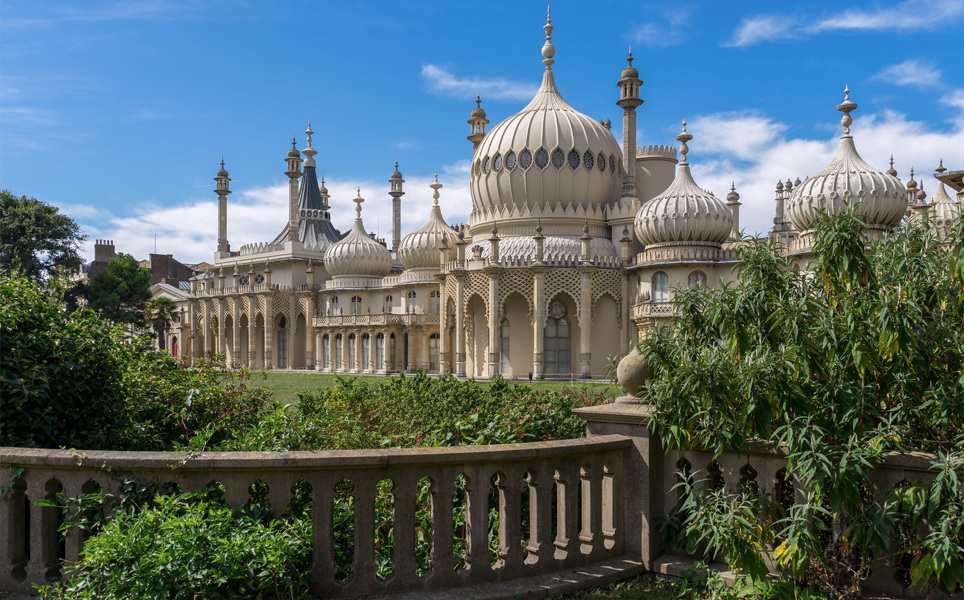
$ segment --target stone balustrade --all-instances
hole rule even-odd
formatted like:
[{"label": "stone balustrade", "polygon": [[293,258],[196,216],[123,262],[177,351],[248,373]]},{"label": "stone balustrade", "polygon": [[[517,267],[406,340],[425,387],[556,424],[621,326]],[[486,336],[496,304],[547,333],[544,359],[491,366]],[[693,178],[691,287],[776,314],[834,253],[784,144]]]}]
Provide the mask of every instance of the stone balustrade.
[{"label": "stone balustrade", "polygon": [[643,302],[635,304],[631,307],[633,320],[638,319],[658,317],[672,317],[675,313],[675,306],[673,302]]},{"label": "stone balustrade", "polygon": [[[140,482],[174,483],[184,492],[200,489],[215,481],[223,485],[225,502],[236,507],[248,502],[251,485],[259,480],[267,485],[271,512],[277,517],[286,512],[296,484],[304,480],[311,488],[313,530],[311,573],[314,592],[326,597],[395,596],[402,593],[476,590],[473,595],[484,598],[486,586],[501,585],[507,590],[545,587],[538,576],[596,568],[602,575],[638,571],[639,562],[624,559],[624,460],[632,441],[621,436],[499,446],[311,452],[255,453],[214,453],[85,452],[0,447],[0,470],[6,475],[14,466],[22,469],[0,501],[0,592],[30,592],[32,583],[43,583],[61,575],[62,560],[74,564],[82,554],[83,536],[77,528],[69,529],[60,555],[57,527],[61,509],[31,506],[33,502],[62,492],[71,498],[99,488],[119,494],[118,473],[137,476]],[[341,582],[335,577],[333,511],[336,482],[351,481],[353,498],[354,560],[351,577]],[[383,580],[376,575],[376,485],[388,478],[394,498],[392,574]],[[418,484],[424,477],[430,480],[431,550],[427,574],[418,575],[415,545]],[[453,501],[459,476],[464,477],[465,528],[457,530],[453,516]],[[488,544],[490,508],[499,513],[498,550],[493,558]],[[457,556],[452,547],[456,534],[467,541],[464,556]],[[523,489],[528,493],[528,515],[523,515]],[[490,506],[491,497],[497,497],[497,506]]]},{"label": "stone balustrade", "polygon": [[383,314],[345,315],[317,315],[313,317],[313,327],[337,327],[370,325],[375,326],[400,326],[404,327],[430,325],[440,325],[440,314]]}]

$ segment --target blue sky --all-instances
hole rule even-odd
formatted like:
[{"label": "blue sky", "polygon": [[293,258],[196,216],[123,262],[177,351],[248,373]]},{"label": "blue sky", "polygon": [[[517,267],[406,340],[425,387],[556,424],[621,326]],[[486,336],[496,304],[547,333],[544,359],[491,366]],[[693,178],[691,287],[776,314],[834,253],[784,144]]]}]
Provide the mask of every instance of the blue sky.
[{"label": "blue sky", "polygon": [[[155,248],[185,261],[210,260],[216,245],[216,201],[212,181],[222,154],[233,181],[228,215],[231,247],[272,239],[286,224],[284,158],[294,133],[304,149],[306,123],[311,120],[319,170],[330,184],[336,227],[350,228],[355,187],[363,189],[366,227],[390,237],[388,178],[397,159],[406,179],[402,233],[421,225],[429,213],[432,172],[440,173],[443,212],[451,223],[465,221],[470,210],[467,167],[471,152],[466,121],[478,89],[492,126],[524,107],[540,83],[544,3],[175,1],[75,2],[4,0],[0,6],[0,186],[62,207],[88,233],[87,257],[96,238],[114,239],[118,250],[143,258]],[[775,181],[815,174],[830,161],[840,129],[837,106],[847,83],[858,106],[852,128],[861,156],[883,171],[891,153],[903,181],[912,165],[929,192],[939,158],[952,169],[964,168],[964,78],[959,41],[964,21],[964,0],[912,0],[886,3],[557,2],[552,5],[557,85],[571,105],[594,118],[611,118],[615,137],[622,136],[616,84],[630,44],[643,80],[637,144],[672,144],[684,117],[691,125],[690,159],[697,183],[723,197],[734,180],[743,199],[742,226],[764,232],[771,223]]]}]

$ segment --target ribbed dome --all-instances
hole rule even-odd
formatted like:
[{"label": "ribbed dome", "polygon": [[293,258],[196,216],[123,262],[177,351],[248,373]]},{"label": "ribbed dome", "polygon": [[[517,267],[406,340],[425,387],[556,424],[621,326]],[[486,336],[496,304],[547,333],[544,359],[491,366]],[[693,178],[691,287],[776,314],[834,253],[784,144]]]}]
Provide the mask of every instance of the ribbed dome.
[{"label": "ribbed dome", "polygon": [[355,199],[357,216],[352,229],[345,238],[329,247],[325,253],[325,266],[327,270],[335,279],[345,277],[379,278],[387,275],[391,269],[392,260],[390,251],[384,246],[370,237],[366,231],[361,216],[361,203],[365,201],[360,196],[359,191],[359,197]]},{"label": "ribbed dome", "polygon": [[638,239],[645,245],[721,244],[727,241],[732,227],[732,214],[728,207],[711,193],[703,190],[694,182],[686,156],[688,149],[686,143],[693,137],[686,132],[684,120],[683,131],[676,139],[681,141],[682,162],[677,166],[676,177],[666,190],[642,206],[635,216],[634,226]]},{"label": "ribbed dome", "polygon": [[[473,230],[482,229],[481,224],[497,219],[502,222],[510,210],[566,208],[571,202],[574,209],[580,207],[599,209],[618,200],[621,187],[621,147],[610,132],[596,120],[575,110],[562,97],[556,86],[551,66],[555,50],[548,36],[543,51],[547,67],[539,90],[531,102],[518,113],[501,122],[489,131],[475,152],[470,181],[474,212]],[[547,34],[551,34],[552,26],[546,25]]]},{"label": "ribbed dome", "polygon": [[405,236],[398,249],[399,260],[406,269],[421,268],[440,268],[440,257],[439,248],[443,238],[447,238],[447,243],[450,248],[454,248],[457,240],[457,234],[455,230],[448,226],[443,217],[438,203],[439,195],[438,190],[443,186],[438,182],[436,173],[436,180],[431,186],[434,190],[433,196],[435,201],[427,221],[423,226]]},{"label": "ribbed dome", "polygon": [[903,218],[907,208],[905,187],[895,176],[879,171],[860,158],[849,130],[852,119],[849,114],[857,105],[849,100],[849,87],[844,102],[836,108],[845,114],[842,121],[845,129],[835,156],[827,167],[795,188],[788,202],[787,211],[791,223],[796,230],[802,232],[808,231],[821,210],[837,215],[856,203],[861,205],[861,212],[865,215],[870,229],[890,230]]},{"label": "ribbed dome", "polygon": [[959,203],[948,195],[943,182],[939,182],[937,190],[931,200],[932,219],[937,226],[945,226],[950,221],[957,218],[960,213]]},{"label": "ribbed dome", "polygon": [[[581,255],[581,239],[577,236],[551,236],[545,236],[543,243],[544,260],[548,262],[564,260],[578,260]],[[535,256],[535,240],[528,236],[518,236],[500,239],[499,252],[500,259],[519,260],[533,260]],[[609,258],[618,259],[619,254],[609,238],[594,237],[590,242],[590,260],[597,260],[601,258]],[[468,247],[468,258],[474,257],[472,249],[476,246],[480,247],[482,251],[480,257],[487,260],[491,253],[491,242],[487,239],[480,239]]]}]

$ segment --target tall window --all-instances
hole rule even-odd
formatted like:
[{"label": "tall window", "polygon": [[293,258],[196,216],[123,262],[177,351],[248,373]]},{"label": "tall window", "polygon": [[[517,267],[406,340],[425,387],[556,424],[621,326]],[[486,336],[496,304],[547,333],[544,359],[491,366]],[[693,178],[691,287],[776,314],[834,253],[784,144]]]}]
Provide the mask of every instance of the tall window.
[{"label": "tall window", "polygon": [[408,292],[407,297],[407,301],[408,305],[406,308],[406,312],[410,314],[414,314],[415,312],[416,300],[417,296],[415,290],[413,290]]},{"label": "tall window", "polygon": [[355,361],[356,345],[356,338],[354,334],[350,334],[348,338],[348,370],[354,370],[356,367]]},{"label": "tall window", "polygon": [[343,346],[342,348],[343,338],[340,334],[335,337],[335,370],[342,370],[343,360]]},{"label": "tall window", "polygon": [[393,306],[393,295],[386,295],[384,301],[384,313],[389,314],[392,312]]},{"label": "tall window", "polygon": [[544,354],[545,358],[544,369],[547,375],[570,373],[570,325],[567,317],[567,310],[564,304],[555,300],[550,306],[544,333]]},{"label": "tall window", "polygon": [[429,313],[430,314],[436,315],[440,313],[440,291],[434,290],[430,292]]},{"label": "tall window", "polygon": [[352,296],[350,302],[350,315],[357,315],[361,314],[362,310],[362,299],[358,296]]},{"label": "tall window", "polygon": [[689,275],[688,280],[688,286],[690,290],[695,290],[705,288],[707,279],[705,274],[700,271],[695,271]]},{"label": "tall window", "polygon": [[322,366],[323,369],[328,369],[330,362],[330,336],[325,334],[322,338],[322,355],[323,359]]},{"label": "tall window", "polygon": [[278,368],[287,368],[287,342],[288,338],[287,323],[285,316],[279,320],[278,343],[277,355],[278,359]]},{"label": "tall window", "polygon": [[384,344],[385,340],[383,334],[378,334],[376,338],[376,370],[382,370],[384,363]]},{"label": "tall window", "polygon": [[334,315],[338,314],[338,296],[332,296],[330,303],[330,315]]},{"label": "tall window", "polygon": [[438,358],[439,360],[439,334],[431,334],[429,338],[429,371],[436,372],[439,370]]},{"label": "tall window", "polygon": [[368,334],[364,334],[361,341],[362,343],[362,363],[359,367],[359,371],[368,369],[370,362],[370,337]]},{"label": "tall window", "polygon": [[510,374],[510,355],[509,351],[510,341],[510,324],[508,319],[503,319],[501,323],[500,330],[501,343],[500,344],[500,372],[506,375]]},{"label": "tall window", "polygon": [[652,290],[653,288],[653,302],[669,302],[669,280],[668,275],[664,272],[657,272],[653,277]]}]

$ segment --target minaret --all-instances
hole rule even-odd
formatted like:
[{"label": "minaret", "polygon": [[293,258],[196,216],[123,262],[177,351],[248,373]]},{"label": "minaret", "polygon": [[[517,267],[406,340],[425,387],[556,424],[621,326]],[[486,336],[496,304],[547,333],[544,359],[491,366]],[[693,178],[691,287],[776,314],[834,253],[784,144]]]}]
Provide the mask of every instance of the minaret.
[{"label": "minaret", "polygon": [[400,244],[401,239],[400,206],[401,198],[404,194],[403,187],[404,180],[398,168],[398,163],[396,160],[395,169],[390,178],[391,189],[389,194],[393,199],[393,222],[392,229],[393,233],[392,254],[396,253]]},{"label": "minaret", "polygon": [[627,60],[629,66],[623,70],[621,78],[617,84],[621,91],[617,105],[624,109],[623,116],[623,183],[621,196],[625,198],[634,198],[638,196],[635,183],[636,149],[636,109],[644,102],[639,97],[639,87],[643,83],[638,77],[638,72],[632,65],[633,59],[630,48]]},{"label": "minaret", "polygon": [[301,167],[302,163],[301,154],[296,147],[296,140],[293,135],[292,148],[288,153],[286,158],[287,170],[285,173],[289,178],[289,219],[287,240],[286,244],[299,242],[298,229],[298,216],[299,186],[298,179],[302,176]]},{"label": "minaret", "polygon": [[480,94],[477,92],[477,108],[472,110],[470,118],[467,122],[470,124],[470,135],[466,138],[473,143],[473,155],[486,134],[486,125],[490,122],[486,118],[486,114],[480,105]]},{"label": "minaret", "polygon": [[222,156],[221,167],[215,178],[216,184],[215,192],[218,196],[218,239],[217,254],[218,258],[230,256],[230,246],[227,236],[227,197],[231,192],[229,188],[230,179],[227,172],[224,167],[224,162]]},{"label": "minaret", "polygon": [[731,187],[731,192],[727,194],[726,198],[727,202],[727,206],[730,210],[732,215],[732,228],[730,236],[730,240],[739,240],[741,235],[739,225],[739,218],[740,196],[735,189],[735,183],[734,181]]}]

